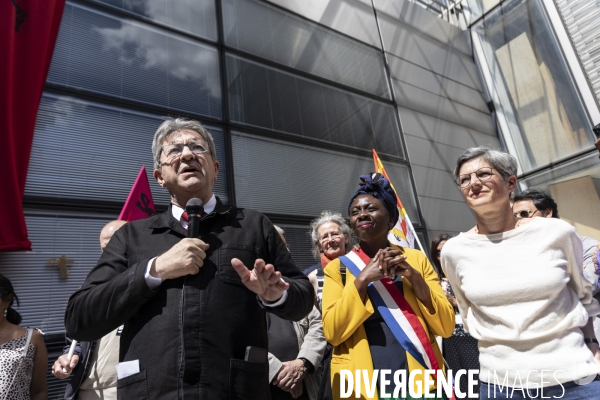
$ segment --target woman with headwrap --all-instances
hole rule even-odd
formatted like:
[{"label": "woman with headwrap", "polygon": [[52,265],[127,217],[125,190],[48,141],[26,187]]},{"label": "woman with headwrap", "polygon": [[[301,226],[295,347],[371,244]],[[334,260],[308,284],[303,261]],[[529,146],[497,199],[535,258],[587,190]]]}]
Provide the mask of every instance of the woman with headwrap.
[{"label": "woman with headwrap", "polygon": [[[362,175],[359,189],[351,198],[348,210],[352,229],[359,242],[348,254],[330,262],[325,270],[325,280],[323,292],[323,326],[326,339],[334,345],[331,367],[331,377],[334,400],[341,398],[341,390],[352,390],[350,397],[355,398],[355,388],[360,386],[360,399],[380,398],[384,394],[394,394],[393,398],[406,399],[424,398],[424,394],[433,391],[436,385],[426,387],[423,369],[442,370],[443,360],[434,336],[450,337],[454,329],[454,311],[443,292],[436,274],[425,255],[420,251],[398,247],[388,242],[388,233],[399,219],[395,193],[388,180],[378,174]],[[391,374],[379,380],[391,382],[382,389],[378,380],[372,388],[367,388],[362,374],[366,370],[370,385],[374,378],[374,371],[390,370]],[[397,371],[404,372],[406,392],[393,393],[396,387],[393,377]],[[411,388],[408,381],[412,371],[422,371],[414,376],[414,383]],[[351,386],[347,375],[341,370],[348,370],[355,377]],[[361,370],[360,385],[356,381],[355,370]],[[436,376],[429,376],[431,380],[436,381]]]}]

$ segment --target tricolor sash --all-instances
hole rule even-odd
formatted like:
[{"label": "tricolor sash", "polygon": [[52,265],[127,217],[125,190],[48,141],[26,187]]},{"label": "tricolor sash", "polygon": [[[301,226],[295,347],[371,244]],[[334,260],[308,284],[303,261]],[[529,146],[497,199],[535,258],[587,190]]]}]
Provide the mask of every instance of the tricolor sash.
[{"label": "tricolor sash", "polygon": [[[382,316],[384,320],[396,338],[406,351],[426,369],[438,370],[440,367],[426,332],[417,316],[400,291],[389,278],[385,277],[381,280],[369,283],[367,290],[370,299]],[[356,278],[370,260],[362,249],[354,249],[346,255],[338,258]]]}]

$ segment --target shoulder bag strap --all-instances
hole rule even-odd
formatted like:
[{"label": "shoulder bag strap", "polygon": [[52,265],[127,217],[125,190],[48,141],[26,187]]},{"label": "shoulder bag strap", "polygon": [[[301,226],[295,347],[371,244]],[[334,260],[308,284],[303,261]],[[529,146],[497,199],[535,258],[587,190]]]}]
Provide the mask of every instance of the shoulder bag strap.
[{"label": "shoulder bag strap", "polygon": [[28,328],[27,331],[27,337],[25,346],[22,353],[22,357],[25,357],[28,349],[29,344],[30,344],[33,332],[33,328]]},{"label": "shoulder bag strap", "polygon": [[343,286],[345,286],[346,280],[346,269],[347,269],[345,265],[340,261],[340,272],[342,280]]}]

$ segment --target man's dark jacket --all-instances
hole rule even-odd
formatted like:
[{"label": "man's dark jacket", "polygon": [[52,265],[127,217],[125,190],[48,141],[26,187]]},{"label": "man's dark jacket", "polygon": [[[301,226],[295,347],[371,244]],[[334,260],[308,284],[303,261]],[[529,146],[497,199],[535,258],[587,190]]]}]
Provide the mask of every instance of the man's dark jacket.
[{"label": "man's dark jacket", "polygon": [[[256,211],[225,206],[218,199],[215,211],[201,219],[200,238],[210,245],[203,266],[198,274],[165,281],[155,291],[149,288],[144,277],[147,265],[151,259],[164,253],[186,236],[187,232],[172,215],[171,207],[163,214],[126,224],[115,233],[102,255],[97,266],[89,274],[84,284],[69,300],[65,317],[66,332],[76,340],[87,341],[97,340],[124,323],[124,329],[121,335],[120,362],[139,360],[140,372],[119,380],[117,385],[119,400],[144,399],[269,399],[268,364],[245,362],[244,358],[246,346],[268,348],[265,310],[286,319],[300,320],[312,309],[314,293],[311,284],[298,268],[268,218]],[[238,258],[251,270],[257,257],[274,265],[290,285],[286,302],[278,307],[265,307],[250,290],[245,287],[231,264],[231,258]]]}]

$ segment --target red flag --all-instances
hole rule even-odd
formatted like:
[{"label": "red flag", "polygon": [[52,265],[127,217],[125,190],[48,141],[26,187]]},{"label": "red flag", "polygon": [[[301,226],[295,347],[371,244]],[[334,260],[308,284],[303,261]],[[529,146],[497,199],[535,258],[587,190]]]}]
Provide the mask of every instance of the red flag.
[{"label": "red flag", "polygon": [[149,217],[157,213],[154,204],[145,168],[145,166],[142,166],[134,184],[122,210],[118,218],[119,220],[132,221]]},{"label": "red flag", "polygon": [[22,205],[24,191],[37,111],[50,63],[65,3],[65,0],[11,0],[0,2],[0,167],[2,174],[2,195],[0,201],[0,251],[31,250],[31,244],[28,240]]}]

